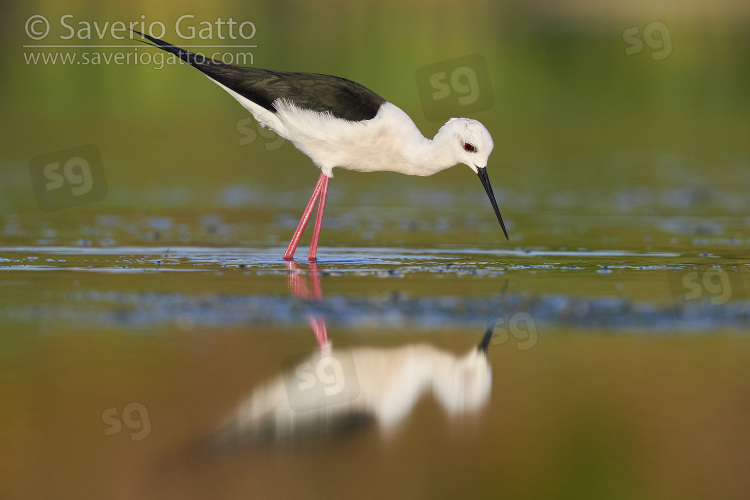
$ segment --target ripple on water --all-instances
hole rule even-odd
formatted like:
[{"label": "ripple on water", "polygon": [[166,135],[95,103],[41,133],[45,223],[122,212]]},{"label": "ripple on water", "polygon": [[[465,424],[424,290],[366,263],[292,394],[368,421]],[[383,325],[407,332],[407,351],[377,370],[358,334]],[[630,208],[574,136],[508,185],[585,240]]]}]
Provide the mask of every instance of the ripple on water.
[{"label": "ripple on water", "polygon": [[[91,326],[118,325],[145,327],[168,324],[216,327],[255,325],[289,326],[306,323],[311,314],[322,314],[332,326],[355,328],[366,326],[390,326],[423,330],[465,326],[478,327],[497,317],[510,321],[519,312],[529,316],[537,326],[648,331],[709,331],[716,328],[747,329],[750,315],[745,301],[715,307],[708,303],[671,303],[663,305],[616,296],[586,296],[579,287],[567,294],[531,292],[497,293],[467,297],[450,282],[437,289],[429,280],[447,275],[458,286],[465,280],[489,278],[521,272],[542,272],[548,281],[583,273],[588,276],[617,274],[617,280],[627,282],[628,273],[658,271],[693,265],[679,262],[680,254],[615,251],[520,249],[512,250],[348,248],[323,248],[319,275],[331,280],[347,277],[390,279],[409,279],[411,283],[423,283],[435,295],[417,296],[396,292],[383,293],[383,288],[370,283],[370,291],[351,294],[325,293],[322,301],[307,301],[293,296],[268,293],[264,288],[255,293],[209,293],[199,286],[191,286],[192,293],[137,293],[114,289],[70,291],[67,287],[58,301],[0,309],[0,317],[17,321],[64,321]],[[280,248],[146,247],[5,247],[0,262],[3,270],[76,273],[118,273],[211,272],[223,269],[256,276],[284,276],[291,272],[309,274],[308,263],[300,264],[301,269],[290,270],[280,258]],[[621,260],[633,263],[612,264]]]}]

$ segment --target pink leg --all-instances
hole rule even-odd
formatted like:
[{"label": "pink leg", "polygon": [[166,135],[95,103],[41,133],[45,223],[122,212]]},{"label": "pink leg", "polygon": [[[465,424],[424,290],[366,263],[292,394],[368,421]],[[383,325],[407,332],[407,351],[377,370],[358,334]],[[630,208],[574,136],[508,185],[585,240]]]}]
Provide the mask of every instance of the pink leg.
[{"label": "pink leg", "polygon": [[293,260],[294,253],[298,245],[303,232],[310,218],[314,207],[321,193],[322,185],[325,184],[327,193],[328,177],[321,173],[312,195],[306,207],[285,253],[284,254],[283,259],[289,261]]},{"label": "pink leg", "polygon": [[320,233],[322,226],[323,217],[327,194],[329,178],[325,176],[320,190],[318,208],[308,257],[308,260],[312,262],[316,261],[316,255]]}]

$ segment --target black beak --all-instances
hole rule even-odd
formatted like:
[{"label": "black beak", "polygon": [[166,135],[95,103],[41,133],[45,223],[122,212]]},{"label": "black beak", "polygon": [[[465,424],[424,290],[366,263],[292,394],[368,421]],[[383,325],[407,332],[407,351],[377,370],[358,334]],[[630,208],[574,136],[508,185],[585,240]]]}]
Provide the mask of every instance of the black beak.
[{"label": "black beak", "polygon": [[495,325],[495,320],[492,320],[489,325],[482,339],[477,347],[479,352],[485,354],[487,353],[493,333]]},{"label": "black beak", "polygon": [[507,232],[498,207],[486,170],[486,168],[482,168],[478,167],[478,176],[482,183],[489,198],[498,220],[505,235],[506,239],[509,239]]}]

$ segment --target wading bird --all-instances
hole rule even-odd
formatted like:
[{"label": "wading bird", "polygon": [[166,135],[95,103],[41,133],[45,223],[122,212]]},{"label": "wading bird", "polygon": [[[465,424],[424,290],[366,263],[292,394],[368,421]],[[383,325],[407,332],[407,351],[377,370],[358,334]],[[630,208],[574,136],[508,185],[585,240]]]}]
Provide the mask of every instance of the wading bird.
[{"label": "wading bird", "polygon": [[384,438],[395,433],[423,395],[432,392],[450,417],[461,417],[480,411],[491,397],[492,371],[487,359],[487,353],[493,333],[489,327],[479,345],[463,355],[456,355],[426,344],[411,344],[393,348],[360,347],[334,349],[330,344],[286,366],[282,375],[258,387],[221,420],[211,434],[211,441],[215,445],[231,448],[268,442],[286,442],[334,438],[373,422],[381,429]]},{"label": "wading bird", "polygon": [[230,65],[188,51],[151,36],[132,30],[149,41],[139,40],[173,54],[200,71],[225,90],[250,111],[257,121],[291,142],[320,168],[321,174],[301,219],[283,256],[284,260],[291,260],[316,203],[318,207],[308,258],[315,261],[329,182],[334,167],[363,172],[388,171],[420,176],[431,175],[460,163],[465,164],[478,174],[506,238],[508,237],[486,170],[488,159],[494,147],[491,135],[479,121],[465,118],[451,118],[432,139],[424,137],[409,116],[399,108],[360,84],[340,77],[311,73],[278,71]]}]

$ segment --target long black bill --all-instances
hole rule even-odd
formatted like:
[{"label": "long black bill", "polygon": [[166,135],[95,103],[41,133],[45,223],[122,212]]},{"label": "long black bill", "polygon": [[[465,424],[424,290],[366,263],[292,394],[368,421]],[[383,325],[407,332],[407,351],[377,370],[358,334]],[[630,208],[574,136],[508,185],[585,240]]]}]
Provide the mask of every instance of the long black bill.
[{"label": "long black bill", "polygon": [[490,200],[490,201],[506,238],[509,239],[507,232],[498,207],[486,170],[486,168],[478,168],[477,172],[480,179]]},{"label": "long black bill", "polygon": [[487,353],[493,333],[496,321],[495,320],[491,320],[484,335],[482,339],[477,347],[479,352],[485,354]]}]

